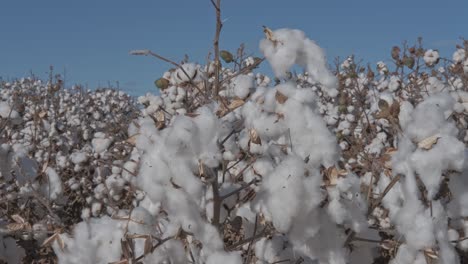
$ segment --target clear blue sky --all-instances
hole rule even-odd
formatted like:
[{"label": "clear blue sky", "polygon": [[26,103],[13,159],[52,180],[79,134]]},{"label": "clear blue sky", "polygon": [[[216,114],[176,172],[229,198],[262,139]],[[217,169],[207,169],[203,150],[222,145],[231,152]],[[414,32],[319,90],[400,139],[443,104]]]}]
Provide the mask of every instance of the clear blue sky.
[{"label": "clear blue sky", "polygon": [[[203,62],[212,45],[214,29],[214,12],[209,0],[79,0],[75,1],[55,0],[0,0],[0,76],[6,79],[28,76],[31,71],[41,77],[47,76],[49,65],[53,65],[59,74],[66,69],[68,86],[75,83],[87,84],[90,88],[119,81],[121,88],[135,95],[154,90],[153,82],[170,66],[163,62],[147,57],[129,56],[128,52],[133,49],[149,49],[179,62],[187,53],[195,62]],[[385,1],[367,0],[363,1],[263,0],[224,0],[222,4],[224,24],[220,45],[222,49],[234,50],[244,42],[248,51],[258,55],[258,42],[263,36],[261,25],[266,25],[272,29],[285,27],[301,29],[327,51],[330,62],[336,56],[344,57],[352,53],[366,62],[375,62],[379,60],[388,60],[391,47],[406,40],[412,42],[422,35],[426,47],[439,49],[443,56],[451,56],[455,44],[461,42],[460,37],[468,38],[468,0],[452,1],[427,1],[399,0]]]}]

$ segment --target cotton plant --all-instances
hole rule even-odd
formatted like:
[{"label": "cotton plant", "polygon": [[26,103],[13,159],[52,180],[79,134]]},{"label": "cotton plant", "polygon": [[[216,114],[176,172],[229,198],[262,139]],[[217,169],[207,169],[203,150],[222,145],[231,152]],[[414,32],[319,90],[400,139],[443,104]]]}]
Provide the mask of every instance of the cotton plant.
[{"label": "cotton plant", "polygon": [[[225,253],[217,225],[224,222],[231,223],[236,215],[242,218],[244,232],[254,235],[253,230],[262,224],[270,232],[285,232],[284,240],[293,246],[290,252],[295,252],[312,261],[317,258],[322,262],[344,263],[348,252],[339,245],[345,240],[344,229],[335,233],[335,238],[329,242],[330,250],[328,254],[315,248],[320,234],[331,228],[330,220],[349,226],[357,232],[364,230],[363,201],[359,199],[358,182],[342,184],[327,191],[321,189],[320,166],[330,167],[336,163],[338,152],[336,141],[316,111],[316,95],[310,87],[302,88],[291,82],[286,82],[271,88],[256,85],[254,75],[237,75],[219,93],[240,105],[226,112],[222,105],[212,102],[196,108],[191,114],[171,111],[171,106],[179,98],[172,93],[188,83],[198,81],[179,76],[184,72],[176,71],[166,76],[168,85],[159,96],[146,96],[139,99],[147,107],[143,110],[144,116],[138,120],[138,125],[129,129],[136,135],[136,146],[141,155],[140,166],[135,184],[146,193],[141,203],[155,219],[164,218],[161,228],[163,237],[175,237],[182,232],[187,237],[181,240],[190,248],[190,253],[168,250],[174,254],[167,257],[174,260],[184,254],[188,259],[197,258],[208,263],[221,257],[239,264],[242,260],[237,253]],[[278,53],[265,41],[275,42],[267,39],[261,44],[273,67],[286,70],[294,63],[319,70],[307,78],[312,81],[330,96],[336,95],[336,81],[324,63],[324,54],[319,47],[297,30],[281,30],[273,32],[273,36],[278,36],[278,49],[291,49],[294,54],[307,54],[309,60],[293,62],[287,67],[274,63],[290,53]],[[340,216],[334,216],[319,206],[329,191],[333,198],[332,207],[347,211]],[[249,186],[258,191],[256,197],[239,207],[235,197],[247,193]],[[252,168],[242,160],[236,161],[243,156],[250,156]],[[240,175],[241,179],[235,177],[234,173],[221,169],[227,166]],[[363,215],[357,222],[352,216],[360,211]],[[151,259],[154,253],[147,253],[143,259]],[[186,98],[181,97],[181,108],[186,102]],[[348,198],[343,200],[339,197],[344,192]],[[233,75],[228,71],[224,71],[226,78]],[[315,219],[316,225],[309,223],[310,218]],[[224,208],[219,208],[221,196]],[[323,80],[322,73],[329,75]],[[320,224],[325,221],[323,231]],[[356,207],[360,210],[347,209]],[[321,212],[327,216],[320,216]]]},{"label": "cotton plant", "polygon": [[[60,81],[43,82],[35,78],[25,78],[11,82],[1,82],[1,110],[8,113],[1,117],[1,146],[0,157],[2,181],[1,190],[1,198],[8,209],[7,214],[2,217],[2,221],[6,221],[6,239],[10,244],[11,234],[14,238],[23,232],[22,240],[35,240],[34,244],[39,245],[47,238],[40,234],[48,234],[64,227],[64,222],[80,222],[79,214],[86,216],[86,209],[94,216],[111,214],[113,209],[107,205],[109,201],[108,196],[119,198],[112,201],[114,205],[122,202],[122,194],[129,195],[129,179],[124,183],[110,184],[98,200],[91,192],[111,174],[105,174],[106,168],[110,169],[113,165],[124,164],[130,156],[133,146],[127,142],[127,135],[115,133],[110,137],[98,132],[118,128],[110,122],[121,122],[120,126],[125,127],[125,122],[130,121],[128,114],[137,115],[137,109],[130,97],[122,92],[110,90],[86,91],[78,87],[64,89],[60,87]],[[67,203],[75,209],[65,211],[64,207]],[[117,179],[121,172],[115,172],[113,179]],[[35,214],[28,213],[33,207]]]},{"label": "cotton plant", "polygon": [[[395,249],[392,262],[417,263],[436,255],[441,263],[455,263],[459,260],[452,242],[463,234],[463,220],[454,222],[456,209],[460,207],[464,198],[463,191],[450,204],[437,198],[448,172],[459,176],[464,167],[464,145],[459,140],[459,122],[450,121],[454,113],[463,113],[463,93],[447,93],[447,84],[437,78],[416,80],[427,89],[415,103],[406,101],[411,80],[392,75],[383,63],[376,65],[381,78],[375,78],[372,74],[352,73],[359,68],[349,57],[342,65],[342,74],[347,76],[341,84],[326,68],[323,51],[299,31],[283,29],[269,32],[260,47],[278,77],[283,79],[268,88],[269,81],[264,76],[248,72],[241,75],[222,67],[221,76],[229,80],[221,86],[219,95],[226,101],[202,101],[203,94],[214,80],[211,68],[188,63],[179,70],[172,70],[164,75],[165,81],[160,95],[148,95],[138,98],[143,105],[142,116],[128,128],[135,146],[131,159],[121,168],[113,167],[111,175],[96,190],[100,198],[108,187],[115,196],[126,183],[117,175],[126,171],[127,181],[140,190],[133,203],[135,210],[144,214],[143,221],[128,210],[114,210],[112,219],[95,218],[103,205],[94,202],[83,216],[84,221],[110,222],[117,227],[115,243],[134,245],[130,252],[118,250],[112,253],[112,259],[137,259],[145,263],[170,261],[181,263],[196,261],[215,263],[221,259],[234,263],[249,261],[264,263],[285,260],[301,260],[305,263],[371,263],[381,251]],[[294,63],[317,71],[293,76],[286,73]],[[59,235],[75,247],[79,246],[79,228],[68,235]],[[382,160],[380,176],[374,168],[367,168],[366,157]],[[384,240],[370,226],[377,227],[394,239]],[[65,251],[60,258],[80,258],[74,251]],[[140,227],[129,233],[123,226],[130,224]],[[360,152],[348,142],[361,142]],[[365,175],[355,174],[357,168],[367,169]],[[55,251],[61,250],[59,242],[54,242]],[[200,99],[195,105],[190,99],[195,96]],[[453,153],[441,159],[440,152]],[[257,235],[259,240],[243,241]],[[463,248],[463,240],[456,246]],[[422,184],[426,190],[420,194]],[[246,67],[252,64],[247,58]],[[100,134],[92,140],[102,138]]]},{"label": "cotton plant", "polygon": [[[441,193],[440,187],[448,171],[464,171],[465,145],[456,138],[457,130],[454,124],[446,119],[453,110],[454,100],[447,94],[439,94],[429,97],[415,107],[400,113],[402,121],[400,125],[403,130],[398,143],[398,151],[393,155],[392,164],[392,177],[403,177],[382,201],[384,207],[389,210],[389,220],[401,237],[401,245],[396,256],[392,263],[418,263],[421,255],[428,255],[434,250],[438,250],[439,263],[457,263],[459,259],[447,233],[449,228],[448,223],[447,204],[439,197]],[[383,184],[378,183],[381,194],[389,184],[389,180],[385,180]],[[421,194],[421,185],[425,187]],[[381,181],[386,178],[380,177]]]},{"label": "cotton plant", "polygon": [[[0,96],[1,137],[0,154],[0,198],[19,207],[0,218],[0,261],[15,262],[32,255],[15,242],[29,240],[37,247],[51,248],[59,263],[297,263],[429,263],[460,263],[468,247],[467,239],[466,176],[467,109],[466,48],[458,47],[447,66],[438,51],[423,48],[421,42],[414,46],[393,47],[391,51],[392,63],[380,61],[374,65],[361,65],[351,56],[337,63],[335,73],[329,70],[324,51],[301,31],[292,29],[272,30],[264,26],[265,39],[260,41],[260,49],[273,70],[274,78],[254,71],[264,59],[245,55],[242,46],[235,56],[222,49],[219,57],[202,65],[185,60],[166,72],[155,83],[160,93],[140,96],[137,104],[124,93],[112,90],[86,91],[80,88],[62,89],[60,80],[44,82],[31,78],[1,83]],[[28,203],[33,198],[37,215],[27,217]],[[137,50],[131,54],[160,56],[147,50]],[[303,73],[293,72],[295,66],[303,67]],[[65,211],[63,204],[69,204],[73,210]]]}]

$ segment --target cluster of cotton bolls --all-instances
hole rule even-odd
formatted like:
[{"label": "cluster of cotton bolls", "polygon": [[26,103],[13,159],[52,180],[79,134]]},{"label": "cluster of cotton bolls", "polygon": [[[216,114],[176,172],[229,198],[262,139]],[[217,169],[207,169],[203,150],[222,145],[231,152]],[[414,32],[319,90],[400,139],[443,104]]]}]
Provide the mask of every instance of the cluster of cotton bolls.
[{"label": "cluster of cotton bolls", "polygon": [[[300,85],[291,80],[278,82],[275,86],[269,87],[269,78],[240,69],[238,74],[228,71],[220,77],[220,100],[209,100],[194,107],[190,105],[191,96],[181,99],[185,112],[174,111],[172,106],[178,101],[174,92],[182,89],[194,91],[194,85],[204,82],[214,85],[209,73],[191,75],[191,69],[202,69],[189,63],[182,73],[195,78],[189,79],[175,73],[165,74],[165,88],[159,96],[147,95],[138,99],[145,105],[142,116],[129,127],[129,134],[136,134],[136,147],[140,155],[140,165],[134,185],[146,194],[132,211],[119,211],[119,218],[93,218],[87,221],[93,225],[80,225],[69,235],[60,235],[68,250],[60,250],[60,243],[54,243],[55,252],[60,260],[65,263],[81,260],[92,262],[130,261],[181,263],[189,262],[218,263],[222,261],[229,263],[268,263],[282,261],[309,263],[346,263],[348,258],[364,261],[372,259],[375,245],[350,251],[353,236],[376,237],[377,232],[368,228],[366,217],[367,203],[360,191],[360,180],[358,176],[339,167],[339,149],[335,137],[319,113],[317,92],[332,102],[338,93],[338,81],[327,68],[323,51],[300,31],[283,29],[274,32],[275,39],[264,39],[261,44],[261,50],[280,78],[288,76],[281,73],[297,63],[309,70],[307,81]],[[81,233],[91,234],[96,246],[86,244]],[[131,230],[125,226],[131,223],[142,224],[141,230]],[[98,227],[103,225],[115,227],[112,235]],[[94,253],[83,257],[84,248],[92,248]],[[102,247],[103,243],[112,243],[112,250]],[[134,245],[131,250],[125,251],[127,243]],[[134,219],[135,210],[142,214]],[[202,88],[206,91],[212,89],[209,85]],[[195,81],[196,76],[205,77]],[[123,244],[120,248],[113,244]]]},{"label": "cluster of cotton bolls", "polygon": [[[226,51],[220,52],[225,64],[236,64],[231,68],[212,62],[205,66],[187,62],[165,73],[155,84],[161,89],[158,95],[148,94],[139,98],[141,114],[125,121],[116,117],[109,119],[107,92],[86,93],[93,104],[64,111],[59,117],[55,112],[44,114],[36,108],[40,121],[54,115],[47,133],[24,121],[25,112],[13,106],[17,95],[10,91],[11,103],[0,105],[0,114],[9,126],[5,133],[11,146],[2,147],[1,153],[14,153],[14,161],[25,165],[12,178],[21,183],[37,183],[1,190],[6,194],[35,192],[53,202],[51,210],[61,206],[66,188],[74,189],[84,199],[74,225],[56,232],[47,239],[60,263],[306,263],[312,264],[379,263],[464,263],[468,251],[467,162],[468,124],[466,118],[468,107],[467,43],[455,51],[452,60],[443,59],[438,51],[424,49],[420,43],[413,47],[393,47],[391,55],[395,69],[380,61],[374,66],[359,66],[351,56],[338,64],[334,73],[328,69],[324,51],[301,31],[288,29],[266,30],[266,38],[261,41],[260,49],[275,73],[274,81],[254,70],[264,59],[240,56],[236,58]],[[45,148],[31,149],[16,146],[15,142],[27,139],[57,149],[53,154]],[[94,109],[89,118],[97,121],[86,130],[77,111],[90,108]],[[73,93],[60,91],[63,104],[75,98]],[[0,254],[4,254],[14,241],[5,239]],[[129,127],[110,130],[109,125],[118,121]],[[304,67],[304,74],[291,73],[293,65]],[[55,138],[47,144],[42,139],[60,134],[61,144]],[[22,133],[14,138],[10,131],[20,126]],[[83,142],[71,141],[81,129]],[[39,172],[48,184],[35,179]],[[63,189],[50,182],[63,181]],[[121,109],[112,113],[134,113]],[[99,126],[101,121],[109,126]]]},{"label": "cluster of cotton bolls", "polygon": [[399,48],[391,51],[397,67],[392,73],[383,61],[377,64],[377,75],[369,68],[356,65],[352,57],[346,59],[339,67],[340,93],[334,105],[324,98],[321,103],[327,124],[336,134],[343,155],[340,160],[345,168],[360,175],[362,187],[369,203],[368,220],[370,227],[381,231],[381,239],[390,242],[381,247],[390,253],[386,259],[392,263],[426,263],[427,258],[436,263],[459,263],[465,261],[466,243],[464,239],[467,235],[463,218],[463,198],[465,194],[463,177],[466,173],[467,114],[466,101],[467,74],[463,69],[466,44],[464,48],[458,47],[453,56],[452,62],[440,68],[438,51],[425,50],[420,47],[407,48],[401,55]]},{"label": "cluster of cotton bolls", "polygon": [[21,239],[26,240],[34,239],[41,243],[35,235],[35,228],[43,229],[45,233],[52,232],[57,228],[66,229],[71,225],[91,216],[97,216],[114,213],[114,208],[131,206],[135,192],[131,190],[130,185],[137,171],[138,155],[132,143],[128,141],[127,131],[129,124],[139,113],[138,108],[131,98],[123,92],[109,89],[94,91],[86,91],[79,87],[64,89],[60,87],[60,81],[46,83],[34,78],[25,78],[20,80],[0,83],[0,100],[1,121],[0,179],[1,220],[9,224],[5,232],[15,237],[21,233]]}]

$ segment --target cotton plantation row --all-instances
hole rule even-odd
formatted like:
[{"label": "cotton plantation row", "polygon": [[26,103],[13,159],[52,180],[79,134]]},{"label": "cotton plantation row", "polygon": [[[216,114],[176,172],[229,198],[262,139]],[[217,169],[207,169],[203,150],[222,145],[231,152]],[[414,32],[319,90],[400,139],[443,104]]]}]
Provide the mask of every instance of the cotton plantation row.
[{"label": "cotton plantation row", "polygon": [[[113,213],[110,211],[131,207],[132,199],[139,194],[132,190],[128,183],[136,169],[137,163],[130,160],[137,154],[132,145],[127,142],[128,137],[126,131],[131,120],[138,115],[138,110],[130,97],[122,92],[107,90],[89,92],[77,87],[70,90],[60,89],[61,80],[50,80],[47,84],[33,78],[0,83],[1,91],[0,114],[1,118],[0,153],[0,196],[1,234],[4,245],[0,250],[2,258],[9,263],[16,263],[27,254],[24,262],[31,263],[32,259],[46,258],[50,250],[40,245],[45,239],[56,232],[68,230],[72,225],[90,217]],[[15,240],[19,243],[19,247],[15,246]]]},{"label": "cotton plantation row", "polygon": [[[324,51],[301,31],[288,29],[272,31],[267,27],[260,48],[265,58],[245,57],[241,48],[235,56],[225,50],[221,52],[224,68],[215,61],[202,65],[187,62],[169,70],[155,84],[161,88],[158,95],[148,94],[139,98],[137,103],[123,93],[111,90],[88,92],[80,90],[51,89],[57,85],[28,79],[2,84],[0,112],[2,119],[2,162],[0,258],[9,263],[45,259],[66,263],[333,263],[463,263],[468,245],[467,200],[468,194],[468,162],[466,157],[468,98],[468,69],[467,46],[457,47],[452,59],[442,59],[436,50],[427,50],[419,43],[413,47],[394,47],[391,52],[394,69],[381,62],[374,66],[357,65],[352,57],[337,64],[334,72],[328,69]],[[265,59],[271,66],[276,77],[269,77],[254,71]],[[304,67],[304,74],[289,72],[294,65]],[[137,55],[157,55],[146,49],[132,52]]]}]

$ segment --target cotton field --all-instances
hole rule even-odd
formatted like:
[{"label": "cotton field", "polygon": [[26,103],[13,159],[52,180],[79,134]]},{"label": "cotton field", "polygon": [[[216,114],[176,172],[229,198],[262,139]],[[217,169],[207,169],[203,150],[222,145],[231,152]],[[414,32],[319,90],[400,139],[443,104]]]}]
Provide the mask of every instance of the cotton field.
[{"label": "cotton field", "polygon": [[[134,98],[114,89],[86,90],[78,85],[66,90],[59,76],[45,81],[30,77],[0,84],[0,263],[205,263],[209,264],[274,263],[332,264],[389,263],[395,264],[468,263],[468,118],[468,41],[455,47],[452,58],[443,58],[436,49],[425,48],[420,40],[414,45],[395,46],[390,51],[392,64],[361,65],[351,56],[329,67],[325,52],[302,31],[294,29],[271,29],[264,27],[265,37],[259,44],[262,57],[247,56],[241,48],[233,53],[223,50],[204,66],[193,62],[175,63],[155,83],[159,91]],[[261,64],[270,64],[275,76],[267,76],[257,71]],[[132,55],[162,57],[148,50],[134,50]],[[303,72],[295,72],[292,67],[300,67]]]}]

